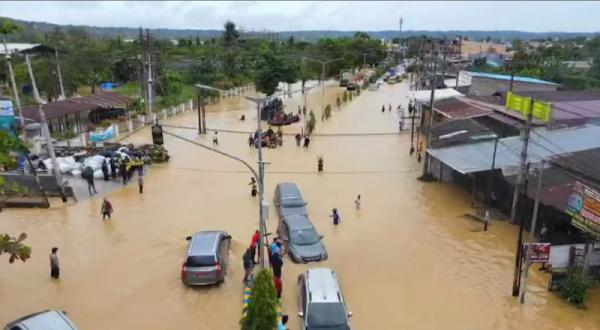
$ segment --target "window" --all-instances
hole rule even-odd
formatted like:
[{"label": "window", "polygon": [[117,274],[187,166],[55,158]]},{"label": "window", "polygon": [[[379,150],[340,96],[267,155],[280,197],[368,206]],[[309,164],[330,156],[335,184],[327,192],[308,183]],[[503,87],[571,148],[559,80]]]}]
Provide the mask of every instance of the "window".
[{"label": "window", "polygon": [[307,322],[309,326],[318,328],[319,327],[337,329],[345,329],[347,324],[346,316],[346,312],[343,304],[338,302],[339,303],[311,303],[307,317]]},{"label": "window", "polygon": [[189,267],[207,267],[214,266],[216,265],[216,261],[214,256],[188,256],[187,260],[186,261],[186,266]]}]

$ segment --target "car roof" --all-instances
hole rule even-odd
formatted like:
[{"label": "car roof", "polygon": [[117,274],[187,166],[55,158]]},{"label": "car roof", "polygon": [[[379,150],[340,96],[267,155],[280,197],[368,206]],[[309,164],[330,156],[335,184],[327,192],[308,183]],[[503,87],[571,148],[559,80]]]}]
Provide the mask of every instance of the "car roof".
[{"label": "car roof", "polygon": [[284,217],[284,220],[290,230],[308,229],[313,228],[314,228],[313,224],[311,222],[306,216],[297,214],[289,214]]},{"label": "car roof", "polygon": [[53,310],[48,310],[43,312],[37,313],[23,318],[10,324],[10,326],[14,326],[18,325],[27,329],[36,330],[56,330],[77,329],[61,312]]},{"label": "car roof", "polygon": [[309,292],[311,302],[321,302],[328,303],[341,302],[342,300],[337,277],[335,272],[329,268],[313,268],[306,271],[306,278],[307,288]]},{"label": "car roof", "polygon": [[302,196],[299,189],[295,183],[287,182],[283,182],[285,183],[279,183],[278,186],[279,190],[279,194],[284,197],[298,197],[302,198]]},{"label": "car roof", "polygon": [[188,253],[190,255],[197,255],[195,256],[205,255],[210,256],[216,253],[220,236],[226,232],[220,231],[202,231],[194,234],[192,239]]}]

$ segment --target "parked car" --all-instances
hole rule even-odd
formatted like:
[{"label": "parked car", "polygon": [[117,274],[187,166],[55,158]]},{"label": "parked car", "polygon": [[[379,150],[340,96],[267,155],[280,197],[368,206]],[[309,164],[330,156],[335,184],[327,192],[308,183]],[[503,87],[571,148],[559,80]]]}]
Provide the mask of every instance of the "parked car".
[{"label": "parked car", "polygon": [[285,183],[279,183],[275,189],[274,200],[274,204],[276,208],[279,218],[289,215],[294,214],[303,215],[307,215],[306,205],[300,192],[296,184],[287,182]]},{"label": "parked car", "polygon": [[357,84],[354,82],[348,82],[346,86],[346,89],[349,91],[353,91],[357,89]]},{"label": "parked car", "polygon": [[284,243],[284,249],[290,256],[294,262],[313,262],[325,260],[328,256],[327,251],[322,241],[323,237],[319,235],[315,228],[306,215],[299,215],[291,214],[280,219],[278,232]]},{"label": "parked car", "polygon": [[298,276],[299,293],[300,291],[299,302],[300,309],[298,313],[300,317],[301,323],[300,329],[307,330],[327,329],[330,330],[350,330],[349,318],[353,315],[348,311],[340,286],[336,273],[332,270],[328,268],[314,268],[306,271]]},{"label": "parked car", "polygon": [[11,322],[5,326],[5,330],[77,330],[78,328],[74,324],[67,316],[65,311],[51,310],[46,310],[25,316]]},{"label": "parked car", "polygon": [[187,238],[190,242],[188,250],[181,269],[181,279],[184,284],[191,285],[206,285],[224,282],[228,266],[228,260],[231,237],[226,231],[201,231]]}]

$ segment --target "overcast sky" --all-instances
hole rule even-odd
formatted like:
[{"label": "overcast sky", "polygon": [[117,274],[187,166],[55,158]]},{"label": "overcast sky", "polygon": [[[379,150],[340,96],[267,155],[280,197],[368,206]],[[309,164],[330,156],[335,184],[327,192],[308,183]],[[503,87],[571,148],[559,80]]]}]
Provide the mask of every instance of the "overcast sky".
[{"label": "overcast sky", "polygon": [[317,30],[322,29],[349,30],[397,30],[400,15],[404,18],[403,29],[416,30],[516,30],[538,32],[558,31],[571,32],[600,32],[600,2],[567,2],[543,1],[521,2],[508,1],[488,2],[373,2],[369,1],[301,2],[136,2],[113,1],[101,2],[85,1],[9,2],[1,1],[0,6],[0,15],[20,19],[53,23],[79,25],[190,29],[221,29],[225,20],[229,19],[248,30]]}]

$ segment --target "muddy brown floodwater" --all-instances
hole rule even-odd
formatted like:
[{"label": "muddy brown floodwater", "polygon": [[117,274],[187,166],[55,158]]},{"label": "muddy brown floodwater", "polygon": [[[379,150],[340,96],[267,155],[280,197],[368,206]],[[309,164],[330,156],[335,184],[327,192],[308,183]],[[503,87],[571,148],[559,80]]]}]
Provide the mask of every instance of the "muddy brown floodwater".
[{"label": "muddy brown floodwater", "polygon": [[[487,232],[479,231],[480,225],[462,217],[469,209],[469,194],[463,189],[449,184],[423,183],[415,180],[422,166],[409,156],[410,135],[337,135],[333,133],[392,133],[397,131],[398,117],[396,111],[381,113],[382,104],[406,104],[407,85],[397,84],[375,92],[367,91],[340,110],[335,109],[331,121],[317,124],[318,133],[332,134],[314,137],[308,150],[297,148],[292,136],[286,136],[283,148],[266,151],[266,200],[271,201],[276,183],[286,181],[297,182],[308,204],[310,216],[329,250],[329,260],[318,264],[298,265],[286,259],[283,271],[283,310],[291,316],[290,329],[299,329],[296,277],[308,267],[326,266],[337,270],[350,310],[354,312],[352,322],[355,329],[596,329],[600,327],[600,292],[596,289],[591,292],[587,310],[577,310],[546,289],[547,275],[533,270],[526,302],[523,306],[510,295],[516,227],[495,221]],[[165,143],[172,157],[168,164],[153,166],[146,178],[144,195],[139,195],[134,184],[107,194],[115,209],[113,219],[103,223],[100,214],[101,197],[64,205],[56,201],[49,210],[5,210],[0,215],[0,232],[15,234],[27,231],[33,252],[31,261],[9,265],[4,255],[0,263],[0,324],[28,313],[49,308],[64,309],[82,329],[237,329],[242,307],[242,272],[241,257],[257,224],[257,202],[250,195],[250,175],[244,167],[231,160],[165,135]],[[233,263],[223,285],[207,288],[187,288],[179,282],[179,270],[187,244],[184,238],[195,230],[226,229],[234,238],[230,259]],[[208,127],[247,131],[255,129],[255,106],[240,98],[231,98],[221,104],[209,106]],[[220,149],[238,155],[255,165],[257,151],[247,146],[247,134],[220,133]],[[62,269],[61,280],[54,282],[49,279],[48,251],[58,245]],[[197,122],[195,112],[168,119],[168,124],[194,126]],[[210,134],[199,137],[195,131],[178,128],[164,128],[201,142],[210,143]],[[313,90],[308,97],[309,105],[320,116],[320,92]],[[337,228],[332,225],[328,216],[333,206],[340,210],[342,222]],[[148,128],[128,138],[133,142],[149,142],[151,137]],[[332,105],[342,90],[330,84],[325,97]],[[303,97],[296,95],[286,101],[288,111],[295,111]],[[325,156],[325,173],[316,174],[317,155]],[[278,217],[271,208],[267,227],[275,231]],[[362,209],[355,211],[353,202],[357,194],[363,195]],[[286,133],[297,133],[299,125],[284,128]],[[245,123],[238,120],[241,114],[247,115]]]}]

